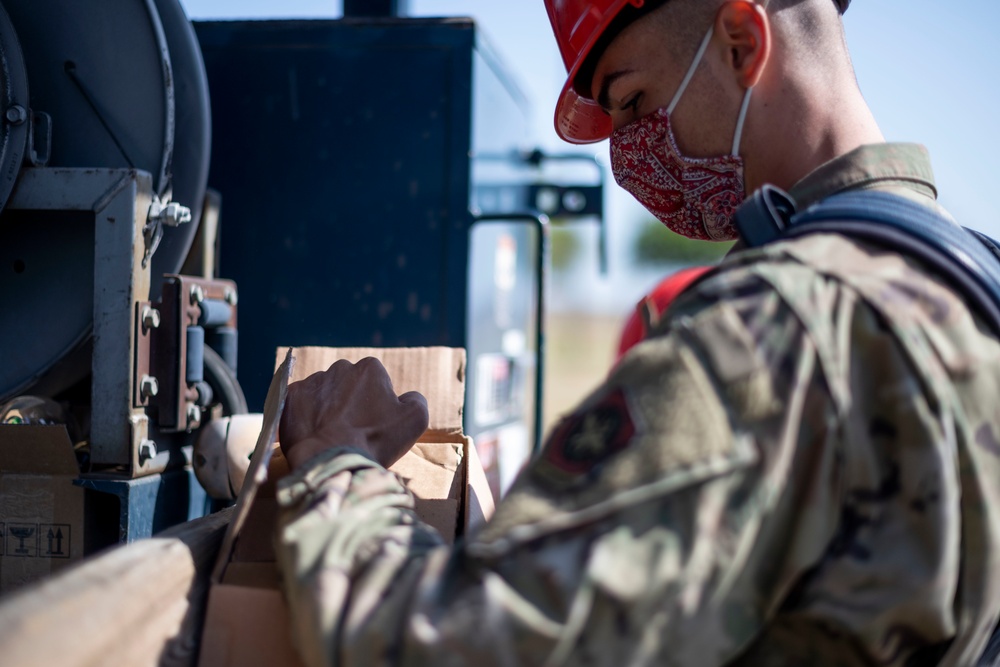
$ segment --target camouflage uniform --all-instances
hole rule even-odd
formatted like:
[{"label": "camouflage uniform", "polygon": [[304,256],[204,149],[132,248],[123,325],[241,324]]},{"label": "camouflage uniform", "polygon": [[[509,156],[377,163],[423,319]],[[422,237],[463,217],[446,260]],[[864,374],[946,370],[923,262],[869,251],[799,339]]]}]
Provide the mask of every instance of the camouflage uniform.
[{"label": "camouflage uniform", "polygon": [[[997,621],[1000,597],[1000,347],[951,290],[901,257],[832,235],[814,235],[735,254],[676,301],[651,338],[632,348],[602,386],[556,428],[484,528],[451,550],[413,514],[413,500],[396,477],[356,452],[330,451],[283,485],[279,554],[300,648],[309,665],[754,665],[972,665]],[[932,203],[935,193],[925,150],[913,145],[867,146],[819,168],[792,192],[804,205],[843,189],[878,188]]]}]

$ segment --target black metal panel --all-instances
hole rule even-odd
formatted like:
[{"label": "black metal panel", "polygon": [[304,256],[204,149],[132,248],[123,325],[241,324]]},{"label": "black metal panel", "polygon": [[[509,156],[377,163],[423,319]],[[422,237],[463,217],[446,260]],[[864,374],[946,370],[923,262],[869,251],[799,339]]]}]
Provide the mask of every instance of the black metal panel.
[{"label": "black metal panel", "polygon": [[348,17],[397,17],[406,15],[409,4],[408,0],[343,0],[343,16]]},{"label": "black metal panel", "polygon": [[208,74],[213,106],[213,145],[210,183],[223,194],[220,272],[240,284],[240,379],[252,410],[262,406],[278,345],[396,346],[429,345],[465,346],[469,212],[469,160],[473,98],[472,65],[475,42],[475,25],[467,19],[357,21],[209,22],[195,24]]}]

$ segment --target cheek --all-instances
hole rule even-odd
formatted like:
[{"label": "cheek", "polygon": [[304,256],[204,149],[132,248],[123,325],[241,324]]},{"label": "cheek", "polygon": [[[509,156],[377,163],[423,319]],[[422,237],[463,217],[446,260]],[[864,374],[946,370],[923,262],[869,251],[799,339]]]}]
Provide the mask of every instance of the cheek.
[{"label": "cheek", "polygon": [[734,104],[724,96],[708,94],[697,94],[692,85],[681,100],[671,117],[671,126],[678,146],[683,154],[689,157],[699,158],[715,157],[730,154],[740,104]]},{"label": "cheek", "polygon": [[638,120],[639,116],[630,112],[619,112],[613,111],[611,114],[613,130],[614,131],[620,130],[621,128],[625,127]]}]

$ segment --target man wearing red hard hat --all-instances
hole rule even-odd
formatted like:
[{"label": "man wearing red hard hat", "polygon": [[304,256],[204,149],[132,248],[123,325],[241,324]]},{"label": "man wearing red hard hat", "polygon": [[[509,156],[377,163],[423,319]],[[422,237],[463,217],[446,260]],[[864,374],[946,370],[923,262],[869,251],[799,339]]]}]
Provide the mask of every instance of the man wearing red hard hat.
[{"label": "man wearing red hard hat", "polygon": [[[490,665],[885,666],[994,664],[996,650],[991,641],[1000,608],[1000,343],[962,296],[924,263],[887,246],[828,231],[748,243],[685,290],[594,393],[554,430],[483,529],[451,549],[414,516],[412,499],[387,466],[409,448],[427,422],[420,396],[397,396],[379,363],[342,364],[291,387],[280,441],[296,473],[283,484],[278,550],[300,647],[308,664]],[[847,192],[864,192],[868,202],[892,197],[901,210],[940,214],[927,151],[914,144],[886,144],[856,84],[840,20],[848,0],[544,0],[569,75],[556,112],[556,130],[571,143],[610,139],[615,179],[672,229],[693,238],[753,240],[746,211],[764,210],[780,228],[784,208],[813,211]],[[789,191],[784,199],[759,198],[773,186]]]}]

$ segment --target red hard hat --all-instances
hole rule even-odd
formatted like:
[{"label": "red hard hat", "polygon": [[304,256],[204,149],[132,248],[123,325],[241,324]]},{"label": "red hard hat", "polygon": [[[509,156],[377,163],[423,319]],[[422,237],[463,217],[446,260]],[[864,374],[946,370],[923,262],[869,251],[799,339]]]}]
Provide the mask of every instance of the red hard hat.
[{"label": "red hard hat", "polygon": [[581,97],[573,87],[573,80],[596,42],[623,7],[630,4],[638,8],[644,4],[644,0],[545,0],[549,17],[567,72],[568,76],[556,107],[555,126],[558,136],[569,142],[579,144],[592,143],[607,138],[612,133],[612,119],[594,101]]}]

